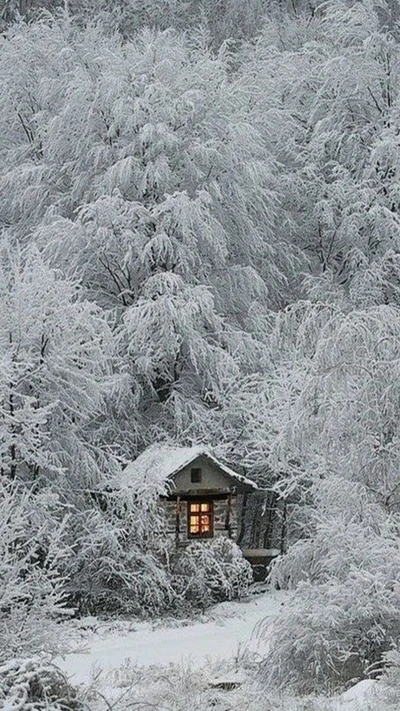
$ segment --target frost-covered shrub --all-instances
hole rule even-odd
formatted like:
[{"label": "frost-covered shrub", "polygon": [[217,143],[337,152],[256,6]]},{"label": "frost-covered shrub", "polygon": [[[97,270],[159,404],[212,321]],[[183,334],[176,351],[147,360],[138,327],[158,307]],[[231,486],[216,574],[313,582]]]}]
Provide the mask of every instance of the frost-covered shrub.
[{"label": "frost-covered shrub", "polygon": [[330,580],[320,585],[303,582],[299,586],[295,597],[273,627],[271,639],[271,651],[265,666],[268,681],[283,688],[292,688],[295,692],[308,693],[316,691],[330,691],[353,680],[357,681],[372,672],[380,662],[384,651],[389,649],[394,641],[400,639],[400,589],[391,590],[380,576],[374,576],[363,571],[354,570],[345,582]]},{"label": "frost-covered shrub", "polygon": [[[252,569],[235,543],[222,537],[209,542],[194,542],[183,551],[171,553],[164,548],[165,540],[161,531],[156,532],[158,523],[156,515],[148,529],[153,534],[146,543],[139,536],[134,514],[112,521],[99,513],[92,512],[85,516],[85,531],[80,538],[78,531],[79,549],[71,562],[70,580],[68,590],[72,601],[81,614],[124,613],[145,616],[152,616],[170,610],[183,612],[195,608],[203,609],[216,602],[245,596],[252,581]],[[93,534],[88,535],[89,528]]]},{"label": "frost-covered shrub", "polygon": [[135,494],[125,489],[104,493],[101,507],[96,506],[86,511],[76,512],[71,521],[74,553],[68,562],[69,580],[67,589],[71,600],[79,612],[84,614],[123,613],[148,616],[160,613],[167,607],[173,595],[168,570],[165,564],[165,538],[163,534],[163,513],[157,505],[157,489],[143,485],[141,491],[135,489]]},{"label": "frost-covered shrub", "polygon": [[384,653],[400,640],[400,586],[398,580],[398,572],[400,565],[400,550],[395,516],[388,517],[382,507],[372,501],[366,489],[360,485],[333,477],[328,481],[320,482],[315,488],[315,508],[310,526],[310,538],[294,545],[286,556],[275,564],[271,577],[272,582],[296,588],[294,598],[274,625],[268,657],[265,664],[266,674],[270,683],[304,693],[323,689],[329,691],[346,683],[370,675],[379,665]]},{"label": "frost-covered shrub", "polygon": [[191,543],[183,552],[178,554],[173,567],[173,574],[172,583],[177,596],[177,601],[183,601],[192,606],[199,607],[203,609],[219,601],[228,600],[245,596],[252,581],[252,570],[250,564],[245,560],[239,547],[232,540],[222,537],[218,537],[209,542],[202,541]]},{"label": "frost-covered shrub", "polygon": [[21,655],[36,653],[42,651],[59,651],[61,642],[59,632],[56,628],[56,621],[67,612],[65,605],[64,584],[65,580],[60,571],[67,553],[63,541],[63,530],[54,522],[46,520],[44,510],[44,497],[36,497],[14,485],[0,480],[0,662],[12,654]]},{"label": "frost-covered shrub", "polygon": [[57,667],[45,665],[34,659],[15,659],[3,663],[0,667],[0,706],[8,711],[63,711],[79,711],[85,707],[78,697],[76,690],[70,685],[65,677]]},{"label": "frost-covered shrub", "polygon": [[400,696],[400,645],[392,649],[384,654],[381,666],[380,686],[383,692],[383,696],[385,701],[385,711],[396,711],[398,708],[398,700]]},{"label": "frost-covered shrub", "polygon": [[132,663],[128,660],[118,669],[113,670],[107,678],[104,696],[110,695],[108,689],[113,688],[114,693],[110,706],[117,711],[131,711],[135,709],[142,711],[156,710],[161,711],[250,711],[265,711],[278,710],[278,705],[273,705],[261,699],[264,691],[255,680],[256,669],[246,657],[214,660],[206,656],[201,666],[192,663],[189,658],[178,664],[171,662],[168,667],[157,665],[155,655],[155,663],[147,668]]},{"label": "frost-covered shrub", "polygon": [[141,549],[135,540],[134,533],[121,525],[114,525],[97,511],[91,511],[85,515],[87,529],[83,535],[79,536],[76,548],[76,555],[71,561],[70,580],[68,584],[68,592],[79,613],[85,614],[124,613],[143,615],[155,614],[162,611],[166,606],[171,594],[167,571],[154,551]]}]

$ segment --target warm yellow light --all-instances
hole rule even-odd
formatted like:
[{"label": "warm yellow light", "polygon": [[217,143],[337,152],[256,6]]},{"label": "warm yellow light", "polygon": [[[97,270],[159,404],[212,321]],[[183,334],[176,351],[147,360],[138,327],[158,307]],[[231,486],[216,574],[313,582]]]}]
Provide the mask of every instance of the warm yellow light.
[{"label": "warm yellow light", "polygon": [[191,501],[188,505],[188,533],[192,536],[203,536],[208,537],[212,535],[213,526],[212,517],[212,513],[213,509],[212,505],[212,501],[201,502],[200,500],[198,503]]}]

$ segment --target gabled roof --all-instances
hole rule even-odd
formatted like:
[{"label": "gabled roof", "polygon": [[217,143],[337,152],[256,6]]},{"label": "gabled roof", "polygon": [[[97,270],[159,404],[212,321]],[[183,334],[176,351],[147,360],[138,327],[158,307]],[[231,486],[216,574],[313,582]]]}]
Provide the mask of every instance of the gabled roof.
[{"label": "gabled roof", "polygon": [[160,494],[168,490],[168,480],[173,479],[174,475],[199,457],[205,457],[228,476],[243,486],[257,490],[257,486],[254,482],[239,474],[222,463],[204,446],[184,447],[177,447],[165,445],[152,445],[124,469],[122,476],[121,485],[135,488],[136,483],[141,488],[146,484],[155,486]]}]

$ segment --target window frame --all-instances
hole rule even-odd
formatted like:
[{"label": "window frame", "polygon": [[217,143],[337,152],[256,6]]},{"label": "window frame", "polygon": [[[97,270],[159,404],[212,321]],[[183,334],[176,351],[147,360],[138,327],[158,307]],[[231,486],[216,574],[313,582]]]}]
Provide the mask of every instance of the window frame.
[{"label": "window frame", "polygon": [[202,481],[202,471],[201,467],[193,467],[195,468],[191,468],[190,477],[191,475],[191,483],[201,483]]},{"label": "window frame", "polygon": [[[187,534],[189,539],[199,540],[213,538],[214,534],[214,507],[212,499],[201,498],[189,499],[187,503]],[[199,533],[195,533],[191,532],[191,520],[193,517],[197,518],[199,522]],[[207,516],[209,524],[209,530],[205,532],[202,532],[201,516]],[[191,510],[191,506],[196,505],[200,507],[198,512]],[[207,511],[201,511],[201,505],[207,505],[208,509]]]}]

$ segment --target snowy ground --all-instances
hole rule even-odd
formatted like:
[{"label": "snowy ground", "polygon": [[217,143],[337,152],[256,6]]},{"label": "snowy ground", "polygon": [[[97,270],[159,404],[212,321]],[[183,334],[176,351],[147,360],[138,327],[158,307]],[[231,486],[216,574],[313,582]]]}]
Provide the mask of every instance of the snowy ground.
[{"label": "snowy ground", "polygon": [[[193,709],[217,708],[216,699],[210,699],[210,683],[217,678],[247,680],[246,688],[232,692],[226,709],[249,709],[257,711],[273,708],[282,711],[384,711],[378,702],[376,682],[364,681],[336,698],[303,700],[280,697],[270,706],[267,698],[258,702],[257,693],[248,681],[248,671],[244,671],[241,660],[261,657],[265,654],[268,643],[268,630],[276,616],[288,600],[287,593],[266,592],[248,600],[219,604],[196,622],[163,621],[156,624],[122,621],[113,624],[91,619],[81,622],[74,631],[75,650],[62,659],[55,660],[75,684],[94,687],[114,702],[123,689],[132,685],[129,707],[144,708],[151,706],[156,709],[185,709],[185,694],[191,699],[192,690],[196,689],[197,698],[202,700]],[[182,699],[183,706],[176,705],[176,687]],[[164,707],[165,694],[173,694]],[[150,693],[144,694],[143,685]]]},{"label": "snowy ground", "polygon": [[216,606],[200,622],[188,623],[177,626],[155,626],[148,623],[118,623],[118,630],[113,630],[110,625],[92,622],[96,629],[90,629],[91,621],[86,622],[88,627],[84,640],[77,641],[75,651],[63,659],[55,661],[71,678],[72,682],[88,682],[101,671],[106,672],[119,667],[127,662],[144,666],[159,665],[166,665],[170,663],[200,665],[206,660],[210,661],[235,657],[247,650],[253,653],[264,653],[267,643],[265,639],[261,639],[258,633],[261,622],[273,619],[285,603],[285,593],[270,592],[239,602],[222,603]]}]

